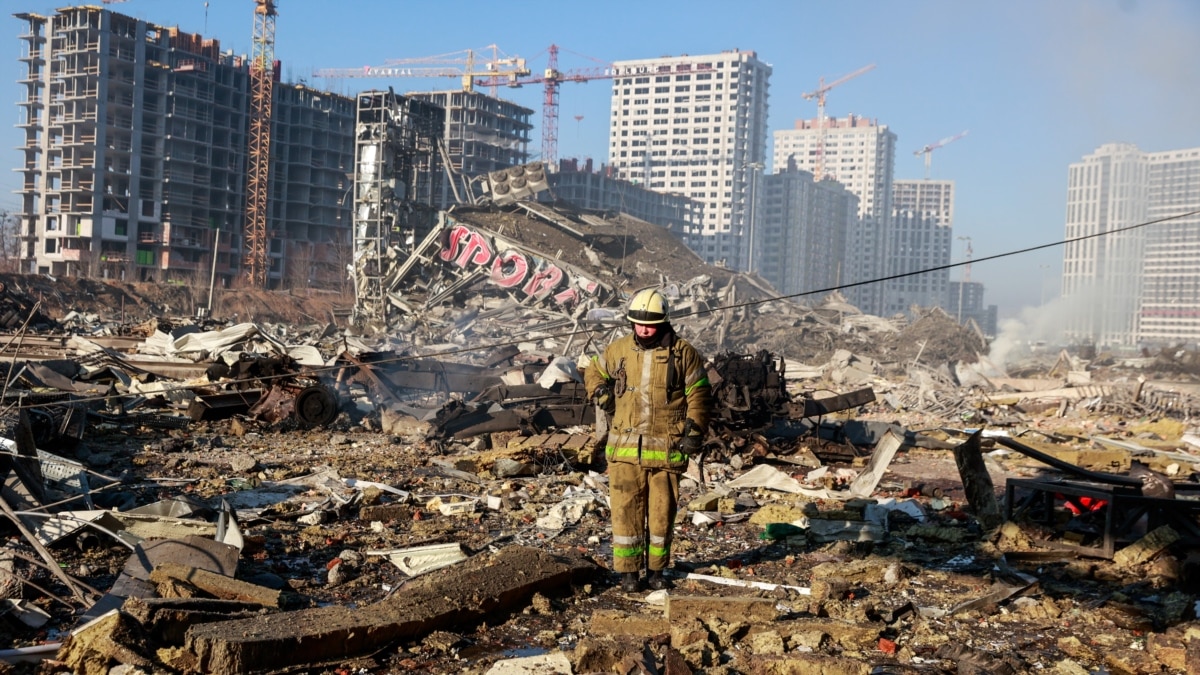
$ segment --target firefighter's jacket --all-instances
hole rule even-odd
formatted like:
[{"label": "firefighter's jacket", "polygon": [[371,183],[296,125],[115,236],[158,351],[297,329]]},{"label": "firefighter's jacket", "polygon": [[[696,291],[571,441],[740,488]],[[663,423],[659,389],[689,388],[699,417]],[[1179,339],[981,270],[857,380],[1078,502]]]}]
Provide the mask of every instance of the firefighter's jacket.
[{"label": "firefighter's jacket", "polygon": [[603,382],[612,386],[616,397],[615,411],[610,422],[606,450],[607,461],[637,464],[649,468],[686,469],[688,458],[678,447],[686,419],[690,418],[702,434],[707,430],[711,412],[710,386],[702,358],[691,344],[677,336],[668,326],[667,333],[655,348],[643,349],[631,334],[614,341],[585,371],[585,387],[592,394]]}]

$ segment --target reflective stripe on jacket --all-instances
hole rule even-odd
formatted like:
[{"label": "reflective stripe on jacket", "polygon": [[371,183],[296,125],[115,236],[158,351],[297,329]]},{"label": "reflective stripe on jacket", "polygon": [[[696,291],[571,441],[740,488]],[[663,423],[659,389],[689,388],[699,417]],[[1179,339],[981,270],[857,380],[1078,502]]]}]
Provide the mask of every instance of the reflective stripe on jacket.
[{"label": "reflective stripe on jacket", "polygon": [[[602,383],[614,384],[619,378],[620,369],[624,369],[624,391],[616,391],[616,408],[610,423],[606,452],[608,461],[632,463],[652,468],[686,469],[687,457],[676,448],[686,419],[690,418],[702,430],[707,430],[711,405],[710,388],[703,360],[691,344],[674,335],[669,348],[662,344],[649,350],[640,347],[632,334],[613,341],[585,372],[587,391],[592,392]],[[668,371],[673,375],[673,381],[668,382]],[[670,358],[675,363],[668,368]]]}]

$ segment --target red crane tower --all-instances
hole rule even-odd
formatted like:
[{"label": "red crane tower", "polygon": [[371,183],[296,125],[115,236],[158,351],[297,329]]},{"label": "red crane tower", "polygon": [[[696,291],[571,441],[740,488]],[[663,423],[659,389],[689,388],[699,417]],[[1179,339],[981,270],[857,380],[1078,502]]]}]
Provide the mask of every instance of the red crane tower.
[{"label": "red crane tower", "polygon": [[611,64],[602,62],[602,66],[564,71],[558,70],[558,61],[559,45],[551,44],[548,48],[548,64],[543,75],[513,80],[501,80],[494,77],[476,82],[480,86],[494,86],[501,85],[516,87],[526,84],[544,84],[545,88],[543,103],[542,128],[542,146],[541,161],[547,166],[554,166],[557,162],[557,151],[559,100],[559,88],[562,82],[583,82],[602,79],[610,79],[614,76]]},{"label": "red crane tower", "polygon": [[933,151],[946,145],[962,138],[967,135],[968,131],[964,131],[954,136],[944,138],[932,144],[928,144],[913,152],[917,156],[924,155],[925,175],[926,180],[930,179],[931,157]]},{"label": "red crane tower", "polygon": [[875,68],[875,64],[871,64],[843,76],[830,83],[826,84],[823,77],[819,77],[819,85],[816,90],[802,94],[803,99],[808,100],[817,99],[818,107],[818,132],[816,154],[816,162],[814,170],[814,178],[819,181],[826,177],[825,166],[825,148],[827,129],[827,124],[825,114],[825,108],[826,94],[832,89]]},{"label": "red crane tower", "polygon": [[275,0],[255,0],[252,57],[250,63],[250,128],[248,148],[247,200],[245,230],[245,271],[249,284],[255,288],[264,288],[267,282],[268,234],[267,224],[274,69],[275,23],[277,14]]}]

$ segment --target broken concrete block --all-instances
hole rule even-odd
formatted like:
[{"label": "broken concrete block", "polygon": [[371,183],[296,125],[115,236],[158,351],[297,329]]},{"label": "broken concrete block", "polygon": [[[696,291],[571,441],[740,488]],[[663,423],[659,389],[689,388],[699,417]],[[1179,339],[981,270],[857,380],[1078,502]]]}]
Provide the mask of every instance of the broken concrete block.
[{"label": "broken concrete block", "polygon": [[571,662],[563,652],[554,652],[546,654],[520,658],[508,659],[496,662],[490,669],[486,671],[486,675],[545,675],[551,673],[558,675],[572,675],[573,671]]},{"label": "broken concrete block", "polygon": [[401,521],[407,521],[412,519],[412,512],[409,506],[401,504],[387,504],[385,505],[367,506],[360,509],[359,514],[359,519],[367,522],[376,521],[387,522],[400,520]]},{"label": "broken concrete block", "polygon": [[749,522],[753,524],[763,526],[773,523],[791,523],[804,520],[807,516],[801,506],[782,503],[771,503],[763,506],[750,517]]},{"label": "broken concrete block", "polygon": [[275,614],[248,620],[237,620],[193,626],[187,632],[185,646],[197,656],[201,672],[247,672],[290,665],[326,662],[371,652],[402,639],[409,639],[451,626],[462,629],[494,614],[510,611],[537,592],[549,593],[573,582],[583,582],[597,571],[595,564],[580,557],[560,556],[523,546],[509,546],[493,556],[481,556],[465,563],[418,579],[404,587],[404,591],[372,605],[357,607],[334,606]]},{"label": "broken concrete block", "polygon": [[1187,672],[1187,645],[1182,631],[1172,627],[1164,633],[1152,633],[1147,635],[1146,646],[1148,653],[1171,672]]},{"label": "broken concrete block", "polygon": [[712,511],[716,510],[718,502],[723,495],[715,492],[708,492],[693,499],[688,505],[689,511]]},{"label": "broken concrete block", "polygon": [[716,645],[723,650],[731,649],[748,631],[750,624],[742,621],[725,621],[721,618],[714,616],[704,622],[711,633]]},{"label": "broken concrete block", "polygon": [[1085,645],[1077,637],[1071,636],[1059,638],[1056,643],[1057,647],[1065,654],[1077,660],[1088,662],[1093,662],[1097,661],[1099,657],[1096,651]]},{"label": "broken concrete block", "polygon": [[749,634],[743,641],[744,644],[748,644],[752,653],[756,655],[765,656],[781,655],[785,653],[785,646],[782,636],[776,631],[770,630],[762,632]]},{"label": "broken concrete block", "polygon": [[261,610],[261,604],[205,598],[187,599],[163,598],[129,598],[120,609],[135,620],[158,641],[170,645],[182,645],[187,628],[195,624],[256,616]]},{"label": "broken concrete block", "polygon": [[72,671],[84,675],[107,675],[110,667],[122,664],[138,666],[148,671],[154,668],[153,662],[141,653],[146,644],[146,638],[137,622],[116,609],[73,632],[63,643],[56,655],[56,659],[68,665]]},{"label": "broken concrete block", "polygon": [[757,675],[868,675],[871,671],[871,666],[864,662],[842,657],[806,654],[790,654],[785,657],[770,657],[756,656],[750,658],[745,672]]},{"label": "broken concrete block", "polygon": [[815,650],[822,640],[815,636],[825,636],[843,649],[852,650],[865,650],[874,648],[881,631],[886,627],[882,624],[854,623],[829,619],[799,619],[787,622],[787,629],[790,633],[793,642],[811,645]]},{"label": "broken concrete block", "polygon": [[1179,534],[1168,525],[1164,525],[1148,533],[1144,537],[1115,553],[1113,557],[1113,563],[1123,567],[1128,567],[1148,561],[1179,540]]},{"label": "broken concrete block", "polygon": [[576,672],[587,673],[613,672],[614,667],[628,654],[640,654],[643,640],[639,637],[635,638],[629,637],[617,639],[609,637],[585,638],[577,643],[572,656],[572,661]]},{"label": "broken concrete block", "polygon": [[589,633],[612,636],[635,636],[646,637],[666,634],[671,631],[671,623],[661,615],[631,614],[617,610],[597,610],[592,616],[589,626]]},{"label": "broken concrete block", "polygon": [[1089,670],[1085,668],[1076,662],[1070,659],[1064,659],[1056,664],[1053,672],[1057,675],[1089,675]]},{"label": "broken concrete block", "polygon": [[742,597],[669,596],[668,596],[666,604],[666,617],[671,623],[684,622],[694,619],[706,620],[712,617],[720,617],[726,621],[744,621],[750,623],[765,623],[774,621],[777,617],[776,601],[770,598]]},{"label": "broken concrete block", "polygon": [[671,646],[677,649],[681,649],[685,645],[689,645],[699,641],[707,641],[710,637],[709,631],[699,619],[693,619],[689,621],[670,622],[670,626]]}]

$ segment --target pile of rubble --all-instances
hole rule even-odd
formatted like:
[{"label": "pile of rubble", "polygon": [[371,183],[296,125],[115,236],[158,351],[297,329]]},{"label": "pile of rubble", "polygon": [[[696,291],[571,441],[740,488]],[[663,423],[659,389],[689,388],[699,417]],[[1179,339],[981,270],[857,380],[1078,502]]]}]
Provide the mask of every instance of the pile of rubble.
[{"label": "pile of rubble", "polygon": [[[812,307],[778,300],[759,281],[703,265],[666,234],[638,221],[519,203],[505,210],[456,210],[413,263],[393,276],[393,331],[364,334],[329,324],[196,323],[168,318],[123,325],[77,314],[61,329],[16,331],[0,341],[11,364],[3,393],[6,542],[0,550],[0,597],[5,605],[0,662],[44,672],[852,673],[1200,673],[1197,569],[1200,559],[1200,432],[1194,427],[1196,394],[1148,377],[1162,356],[1055,353],[1005,371],[988,359],[982,336],[935,309],[887,319],[864,315],[835,294]],[[711,432],[683,478],[670,590],[624,595],[612,575],[606,479],[577,365],[623,330],[622,296],[647,284],[666,288],[679,312],[678,329],[708,355],[717,408]],[[1190,357],[1176,350],[1169,361],[1186,366]]]}]

